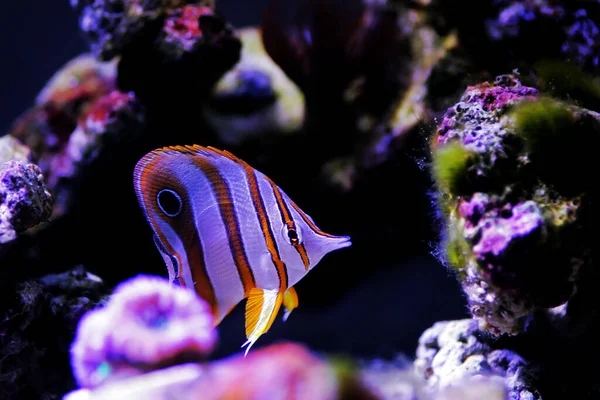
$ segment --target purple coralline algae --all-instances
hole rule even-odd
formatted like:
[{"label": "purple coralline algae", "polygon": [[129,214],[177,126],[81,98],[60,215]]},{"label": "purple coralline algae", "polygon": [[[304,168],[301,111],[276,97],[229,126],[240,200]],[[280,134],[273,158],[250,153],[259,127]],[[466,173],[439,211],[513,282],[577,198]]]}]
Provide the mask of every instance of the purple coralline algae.
[{"label": "purple coralline algae", "polygon": [[507,399],[514,400],[529,400],[542,399],[535,387],[535,370],[521,356],[510,350],[493,348],[480,334],[475,321],[469,320],[438,322],[424,332],[419,341],[416,355],[415,368],[417,372],[427,378],[429,385],[429,389],[437,390],[448,389],[465,380],[478,376],[499,376],[504,378],[509,390]]},{"label": "purple coralline algae", "polygon": [[[234,33],[233,27],[209,7],[196,4],[168,9],[158,23],[157,29],[141,36],[134,47],[123,50],[118,65],[118,77],[120,88],[133,91],[149,107],[170,106],[169,112],[176,112],[177,107],[184,107],[201,102],[219,78],[240,60],[241,43]],[[190,91],[193,91],[196,102],[190,100]]]},{"label": "purple coralline algae", "polygon": [[[442,249],[436,252],[452,268],[464,288],[473,320],[439,322],[423,334],[420,340],[415,365],[433,388],[448,385],[458,376],[488,374],[504,377],[512,399],[587,398],[600,390],[590,379],[598,369],[583,367],[584,360],[590,361],[596,357],[598,295],[592,294],[600,281],[592,260],[598,242],[592,233],[597,222],[592,210],[592,198],[598,184],[585,172],[593,170],[596,150],[600,144],[600,114],[583,106],[598,105],[598,83],[570,67],[547,63],[534,81],[515,73],[498,77],[495,82],[468,87],[460,101],[446,112],[430,142],[432,155],[431,170],[437,189],[438,207],[444,222]],[[570,73],[567,81],[548,84],[547,76],[557,79],[560,68]],[[537,88],[523,84],[521,79],[529,79]]]},{"label": "purple coralline algae", "polygon": [[9,243],[13,242],[20,233],[47,220],[50,216],[54,202],[54,197],[49,193],[40,169],[37,165],[31,163],[31,150],[15,138],[9,135],[5,135],[0,138],[0,255],[6,250]]},{"label": "purple coralline algae", "polygon": [[138,39],[146,34],[159,21],[165,18],[168,11],[192,2],[185,0],[165,0],[155,1],[123,0],[71,0],[71,5],[79,15],[79,24],[82,31],[86,34],[93,52],[98,59],[106,61],[111,59],[117,55],[125,48],[135,43]]},{"label": "purple coralline algae", "polygon": [[40,169],[34,164],[13,160],[4,163],[0,171],[0,245],[14,240],[18,234],[48,219],[51,215],[54,199],[44,183],[43,177]]},{"label": "purple coralline algae", "polygon": [[[515,334],[521,331],[536,310],[555,307],[567,302],[576,291],[581,268],[589,268],[590,241],[583,232],[587,219],[591,198],[584,193],[586,183],[576,178],[579,172],[573,166],[572,178],[565,184],[558,173],[548,174],[550,160],[562,156],[571,158],[569,143],[563,145],[564,152],[554,153],[553,143],[558,135],[566,140],[565,133],[553,132],[553,128],[568,130],[573,137],[579,137],[578,131],[597,131],[589,136],[582,134],[590,147],[600,130],[600,122],[595,113],[539,97],[536,89],[522,85],[516,76],[501,76],[495,82],[469,87],[458,103],[448,110],[432,139],[433,171],[439,191],[439,205],[447,220],[444,244],[448,262],[455,270],[468,297],[470,310],[481,328],[497,335],[504,333]],[[572,169],[566,166],[562,172],[567,173]]]},{"label": "purple coralline algae", "polygon": [[57,200],[53,213],[53,218],[63,215],[73,201],[75,191],[90,164],[101,154],[107,150],[128,142],[139,136],[144,126],[144,109],[133,94],[121,92],[116,89],[116,68],[114,63],[100,63],[89,54],[84,54],[67,63],[62,70],[56,73],[37,97],[36,104],[18,119],[10,130],[10,134],[30,149],[32,162],[39,166],[49,189]]},{"label": "purple coralline algae", "polygon": [[170,285],[167,279],[149,276],[138,276],[120,284],[115,290],[106,306],[89,312],[80,321],[76,337],[71,349],[73,371],[79,385],[86,387],[95,387],[108,380],[118,379],[175,364],[184,362],[204,359],[216,344],[217,337],[213,328],[214,320],[208,305],[189,289]]},{"label": "purple coralline algae", "polygon": [[597,72],[599,67],[598,45],[600,18],[600,3],[596,1],[578,0],[507,0],[489,1],[467,0],[456,4],[433,0],[430,6],[436,15],[436,24],[443,30],[450,26],[457,30],[459,39],[467,52],[480,52],[471,56],[473,60],[490,67],[494,71],[528,65],[542,59],[570,60],[588,72]]},{"label": "purple coralline algae", "polygon": [[[215,9],[214,0],[69,0],[91,51],[70,61],[53,76],[31,106],[0,139],[0,249],[3,277],[0,281],[0,398],[56,398],[80,385],[68,399],[233,399],[295,398],[317,400],[463,400],[480,397],[497,400],[526,400],[597,397],[599,274],[593,267],[598,221],[592,207],[596,153],[600,143],[600,83],[578,74],[599,72],[600,0],[467,0],[456,2],[437,0],[269,0],[257,25],[238,30]],[[378,369],[373,358],[361,369],[348,360],[315,354],[300,344],[282,343],[217,360],[210,358],[218,340],[211,309],[195,292],[150,274],[165,268],[153,245],[131,189],[131,169],[144,153],[160,146],[189,142],[230,148],[297,194],[298,201],[326,217],[327,223],[359,238],[355,254],[337,262],[354,267],[337,289],[325,282],[341,279],[338,268],[324,268],[316,291],[334,297],[372,272],[356,267],[371,262],[394,265],[425,251],[432,227],[425,191],[433,178],[442,234],[436,253],[461,284],[472,319],[434,324],[420,339],[414,364]]]}]

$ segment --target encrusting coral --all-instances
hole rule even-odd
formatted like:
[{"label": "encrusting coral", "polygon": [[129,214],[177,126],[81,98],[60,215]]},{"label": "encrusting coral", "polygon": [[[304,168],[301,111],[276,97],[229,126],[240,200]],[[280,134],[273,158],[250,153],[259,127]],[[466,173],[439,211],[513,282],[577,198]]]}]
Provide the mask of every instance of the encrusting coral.
[{"label": "encrusting coral", "polygon": [[[600,138],[600,80],[586,75],[599,73],[600,1],[518,0],[444,2],[440,0],[269,1],[257,26],[235,28],[215,7],[214,1],[168,0],[70,0],[91,50],[65,64],[0,140],[0,251],[2,267],[0,314],[0,398],[57,398],[74,389],[66,398],[245,399],[275,398],[401,400],[589,398],[597,395],[599,276],[593,265],[598,221],[591,204],[597,185],[592,172]],[[425,251],[431,230],[425,191],[432,177],[443,234],[435,253],[461,283],[473,319],[435,323],[420,339],[414,364],[367,359],[360,365],[292,343],[281,343],[216,360],[217,333],[208,305],[193,291],[151,274],[164,268],[136,206],[129,173],[140,156],[159,146],[193,143],[231,149],[293,191],[295,199],[329,225],[357,238],[353,252],[334,261],[347,268],[322,268],[318,279],[305,283],[316,296],[306,296],[308,302],[336,298],[350,285],[364,280],[372,266],[401,264],[409,256]],[[424,149],[432,156],[426,172],[422,155]]]},{"label": "encrusting coral", "polygon": [[41,169],[31,162],[30,150],[13,137],[6,135],[0,138],[0,254],[6,244],[16,239],[17,235],[36,225],[47,220],[51,215],[54,198],[45,184]]},{"label": "encrusting coral", "polygon": [[500,376],[508,382],[510,399],[541,399],[540,395],[537,391],[534,379],[535,373],[534,368],[515,352],[507,349],[495,349],[477,334],[478,329],[475,321],[469,319],[459,321],[439,322],[424,332],[420,339],[416,355],[415,368],[417,372],[428,378],[428,388],[438,390],[453,387],[456,383],[475,376]]},{"label": "encrusting coral", "polygon": [[[261,399],[352,400],[424,400],[467,399],[477,394],[486,394],[490,400],[503,400],[507,398],[506,384],[501,380],[496,378],[471,379],[467,373],[453,378],[452,385],[439,385],[426,389],[425,382],[406,361],[387,366],[372,362],[359,365],[347,358],[315,354],[300,344],[282,342],[252,351],[246,356],[239,354],[218,360],[210,360],[208,356],[215,346],[217,338],[209,306],[190,289],[170,284],[167,279],[153,276],[138,276],[119,285],[105,305],[91,310],[80,320],[76,339],[71,348],[73,372],[81,388],[66,395],[64,400],[87,399],[114,399],[141,398],[189,400],[200,398],[208,400],[240,399],[255,400]],[[499,360],[497,369],[504,368],[503,361]],[[515,368],[511,368],[506,374],[515,374]],[[490,349],[482,347],[481,354]]]},{"label": "encrusting coral", "polygon": [[[415,365],[432,387],[444,387],[457,376],[471,376],[483,373],[504,376],[514,399],[585,397],[600,390],[585,378],[598,372],[584,368],[583,361],[593,359],[598,350],[596,343],[598,298],[589,289],[599,283],[592,256],[597,246],[593,228],[597,222],[592,211],[592,203],[597,184],[586,172],[594,169],[595,152],[600,144],[600,114],[588,108],[600,105],[600,85],[572,65],[551,61],[537,63],[535,79],[517,74],[499,76],[496,81],[469,87],[456,105],[446,112],[430,142],[432,155],[431,170],[437,189],[437,204],[444,223],[442,249],[437,252],[454,271],[462,285],[474,320],[439,322],[421,336]],[[561,79],[560,72],[569,74]]]},{"label": "encrusting coral", "polygon": [[[254,352],[246,357],[240,355],[207,364],[204,362],[218,341],[210,306],[192,290],[171,284],[166,278],[140,275],[120,284],[104,306],[91,310],[80,320],[75,340],[71,348],[73,373],[80,387],[91,389],[100,398],[109,398],[115,387],[125,386],[130,395],[158,395],[168,390],[170,398],[191,399],[200,394],[205,399],[243,398],[261,398],[277,388],[278,398],[288,398],[293,392],[305,399],[377,399],[347,368],[336,369],[335,363],[330,365],[297,344],[279,344]],[[180,370],[185,377],[185,370],[191,370],[190,379],[183,388],[170,387],[179,384],[182,374],[173,374],[171,370]],[[196,363],[198,373],[194,374],[194,368],[191,363]],[[162,375],[150,372],[162,370]],[[145,379],[134,378],[144,374]],[[156,377],[156,385],[151,383]]]},{"label": "encrusting coral", "polygon": [[171,286],[166,278],[146,276],[138,276],[122,283],[117,287],[106,306],[92,311],[81,320],[71,349],[73,370],[78,383],[83,387],[95,387],[109,380],[120,379],[170,365],[178,364],[186,361],[201,360],[211,351],[216,342],[216,334],[213,328],[214,319],[208,305],[191,291],[182,287]]},{"label": "encrusting coral", "polygon": [[49,189],[57,199],[52,216],[56,218],[65,214],[70,206],[76,198],[77,187],[86,174],[86,170],[95,159],[105,151],[135,139],[141,133],[144,126],[144,110],[133,93],[120,92],[116,88],[116,73],[115,64],[98,62],[89,54],[83,54],[70,61],[52,77],[46,86],[37,97],[35,105],[18,119],[11,128],[10,135],[30,148],[32,162],[39,166]]},{"label": "encrusting coral", "polygon": [[[133,91],[150,109],[169,106],[174,113],[179,106],[187,109],[199,106],[220,77],[240,60],[241,43],[234,33],[233,28],[225,19],[210,8],[199,4],[190,4],[167,9],[163,18],[159,19],[156,24],[148,24],[146,32],[136,41],[135,46],[123,49],[118,65],[118,76],[119,86],[124,90]],[[192,90],[194,95],[190,96]]]},{"label": "encrusting coral", "polygon": [[[486,83],[468,88],[459,102],[447,112],[431,142],[433,156],[432,170],[437,183],[440,209],[448,220],[444,241],[448,261],[457,272],[469,301],[469,306],[480,327],[497,335],[504,333],[516,334],[524,329],[527,321],[536,310],[555,307],[567,301],[575,293],[581,270],[589,267],[590,238],[584,233],[591,205],[590,180],[582,177],[582,171],[591,166],[591,155],[586,148],[594,148],[600,133],[600,120],[594,112],[539,96],[537,89],[522,85],[517,76],[500,76],[494,84]],[[565,163],[557,163],[556,159],[563,159]]]}]

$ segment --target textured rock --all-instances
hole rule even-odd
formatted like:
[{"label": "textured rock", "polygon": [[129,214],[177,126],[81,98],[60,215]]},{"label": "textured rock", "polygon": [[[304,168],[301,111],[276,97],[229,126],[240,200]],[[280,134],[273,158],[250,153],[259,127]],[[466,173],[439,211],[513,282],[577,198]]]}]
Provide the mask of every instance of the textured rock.
[{"label": "textured rock", "polygon": [[73,338],[76,325],[81,316],[88,310],[103,302],[106,289],[101,279],[87,272],[81,266],[60,274],[46,276],[36,280],[30,280],[19,283],[3,281],[1,285],[0,314],[0,398],[4,399],[49,398],[56,398],[75,387],[75,383],[71,376],[68,366],[68,349]]},{"label": "textured rock", "polygon": [[242,42],[241,60],[217,82],[203,110],[207,120],[224,143],[235,146],[259,135],[270,134],[288,134],[298,131],[304,123],[305,110],[304,95],[300,90],[267,55],[262,44],[260,32],[255,27],[238,30],[238,36]]},{"label": "textured rock", "polygon": [[34,164],[27,164],[17,161],[7,161],[0,170],[0,245],[15,240],[18,234],[48,219],[51,213],[54,200],[43,181],[43,177],[39,168]]},{"label": "textured rock", "polygon": [[[591,221],[586,217],[591,210],[591,180],[581,178],[581,173],[591,167],[593,158],[590,148],[595,148],[600,136],[600,119],[596,113],[539,96],[537,89],[525,86],[514,76],[499,76],[495,82],[469,87],[458,103],[447,111],[431,141],[433,159],[432,170],[438,189],[438,204],[447,221],[444,242],[446,260],[455,270],[468,297],[470,308],[480,327],[496,335],[503,333],[516,334],[523,329],[536,310],[555,307],[567,301],[576,291],[581,269],[590,267],[588,256],[593,241],[584,228]],[[556,165],[557,157],[570,161]]]},{"label": "textured rock", "polygon": [[[504,379],[509,391],[510,399],[519,400],[542,399],[535,387],[536,382],[531,379],[535,367],[526,363],[524,359],[513,351],[501,349],[494,349],[477,328],[477,324],[471,320],[460,321],[438,322],[424,332],[420,339],[417,351],[415,365],[416,371],[427,379],[430,389],[441,391],[452,387],[457,384],[464,384],[466,390],[469,380],[474,377],[496,375]],[[497,390],[497,385],[491,387]],[[447,391],[449,396],[452,391]]]},{"label": "textured rock", "polygon": [[49,189],[57,199],[53,212],[54,218],[64,215],[76,197],[76,193],[90,166],[102,154],[139,137],[145,126],[144,109],[132,93],[124,93],[116,90],[116,63],[105,63],[97,61],[90,54],[83,54],[70,61],[52,77],[38,96],[35,105],[21,116],[12,126],[10,134],[31,149],[31,160],[39,166]]}]

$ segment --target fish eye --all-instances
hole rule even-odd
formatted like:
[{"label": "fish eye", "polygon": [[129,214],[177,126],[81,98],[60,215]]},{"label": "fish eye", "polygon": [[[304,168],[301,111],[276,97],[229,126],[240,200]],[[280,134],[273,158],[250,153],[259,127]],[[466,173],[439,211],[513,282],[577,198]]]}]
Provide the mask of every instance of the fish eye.
[{"label": "fish eye", "polygon": [[157,195],[157,202],[160,209],[164,214],[170,217],[176,217],[181,212],[182,206],[182,200],[180,196],[174,191],[170,189],[164,189],[159,191]]},{"label": "fish eye", "polygon": [[282,234],[289,244],[293,245],[297,245],[301,243],[302,241],[301,233],[298,228],[289,227],[286,225],[284,225]]}]

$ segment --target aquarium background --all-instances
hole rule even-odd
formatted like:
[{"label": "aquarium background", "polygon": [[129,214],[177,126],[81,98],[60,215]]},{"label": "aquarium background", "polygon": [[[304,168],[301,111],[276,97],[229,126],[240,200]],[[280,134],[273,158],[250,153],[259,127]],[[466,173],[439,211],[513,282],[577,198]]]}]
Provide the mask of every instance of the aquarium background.
[{"label": "aquarium background", "polygon": [[[355,356],[392,358],[402,353],[413,357],[419,335],[436,321],[464,318],[467,312],[459,284],[448,269],[441,266],[431,254],[436,238],[436,219],[430,196],[433,185],[420,164],[427,143],[416,139],[401,157],[382,170],[366,178],[358,196],[325,202],[307,201],[315,195],[303,190],[305,181],[294,186],[279,184],[325,231],[352,236],[352,248],[330,254],[305,278],[296,287],[301,305],[284,324],[279,318],[270,331],[257,342],[255,349],[280,340],[295,340],[319,351],[348,353]],[[87,197],[96,207],[77,207],[72,218],[79,221],[77,233],[64,232],[64,240],[74,241],[69,254],[54,254],[50,248],[40,250],[50,253],[52,262],[38,265],[32,260],[30,274],[63,271],[80,262],[110,284],[115,284],[137,273],[148,273],[166,276],[167,270],[152,241],[151,234],[135,201],[131,178],[133,163],[138,160],[130,154],[107,155],[104,161],[111,166],[111,174],[103,174],[101,166],[96,170],[108,192],[99,193],[96,187],[86,188]],[[6,57],[2,65],[0,127],[7,129],[16,117],[28,108],[45,83],[62,65],[87,49],[87,44],[79,30],[76,14],[66,1],[28,1],[10,2],[0,17],[2,55]],[[243,329],[243,303],[219,325],[219,345],[213,356],[217,358],[237,352],[245,339]],[[235,27],[257,24],[266,1],[222,0],[217,7]],[[285,176],[285,171],[262,171],[279,183],[278,174]],[[184,144],[169,141],[166,134],[162,145]],[[361,229],[369,220],[370,231]],[[295,159],[294,163],[301,166],[303,159]],[[385,190],[370,190],[383,186]]]}]

